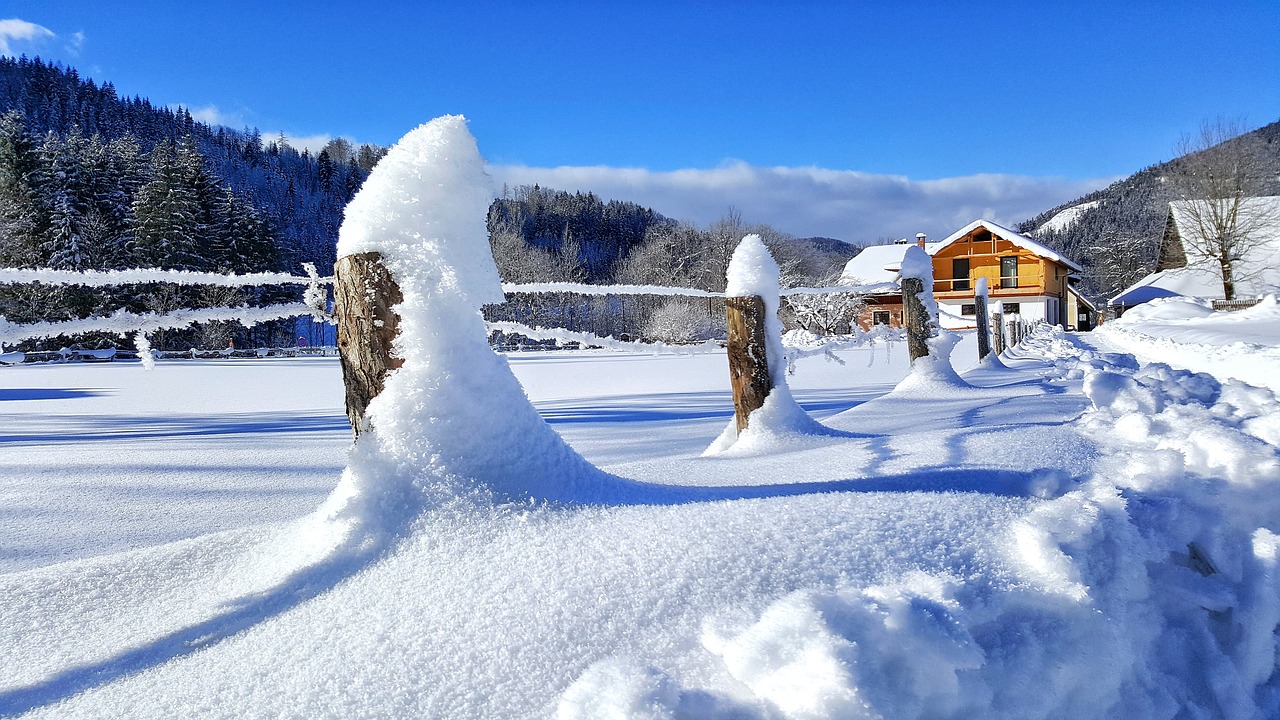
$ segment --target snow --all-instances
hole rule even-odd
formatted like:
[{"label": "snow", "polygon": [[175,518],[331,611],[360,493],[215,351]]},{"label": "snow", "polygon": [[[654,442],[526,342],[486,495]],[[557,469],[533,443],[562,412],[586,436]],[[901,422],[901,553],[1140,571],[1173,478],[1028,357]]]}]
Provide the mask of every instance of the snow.
[{"label": "snow", "polygon": [[1078,272],[1083,272],[1082,268],[1076,263],[1046,246],[1013,230],[986,219],[978,219],[956,231],[939,243],[929,251],[931,255],[963,237],[979,227],[984,227],[995,235],[1038,256],[1059,262]]},{"label": "snow", "polygon": [[0,284],[30,283],[35,282],[46,285],[73,285],[91,287],[164,282],[181,285],[206,285],[230,287],[278,285],[305,285],[331,282],[331,278],[321,278],[317,275],[295,276],[283,273],[270,273],[226,274],[179,270],[141,269],[90,271],[59,270],[44,268],[31,269],[15,268],[0,268]]},{"label": "snow", "polygon": [[10,323],[0,316],[0,343],[15,343],[28,339],[45,338],[94,332],[116,333],[122,335],[138,331],[149,333],[157,330],[183,328],[193,324],[217,321],[236,321],[247,326],[271,320],[315,314],[315,309],[303,303],[283,303],[258,307],[226,307],[176,310],[168,313],[132,313],[122,309],[105,316],[97,316],[66,321],[23,324]]},{"label": "snow", "polygon": [[[501,292],[483,238],[484,168],[461,118],[443,118],[408,134],[376,169],[344,226],[342,252],[381,251],[405,294],[397,352],[405,361],[369,409],[369,427],[353,447],[342,420],[340,372],[334,359],[159,364],[150,374],[120,364],[4,367],[0,548],[0,715],[47,717],[851,718],[1244,718],[1280,716],[1276,630],[1280,623],[1280,402],[1273,391],[1162,361],[1165,345],[1148,344],[1141,358],[1116,347],[1130,333],[1215,318],[1148,319],[1092,335],[1041,327],[995,364],[974,367],[973,334],[964,334],[950,360],[966,386],[926,394],[893,389],[911,374],[901,345],[864,346],[796,360],[786,386],[797,404],[831,434],[794,436],[743,454],[699,455],[731,414],[725,358],[580,352],[495,356],[485,345],[479,306]],[[734,288],[765,289],[769,258],[746,243]],[[1242,330],[1272,322],[1274,306],[1236,320]]]},{"label": "snow", "polygon": [[[1199,233],[1194,216],[1187,208],[1197,201],[1177,201],[1170,204],[1170,212],[1182,237],[1188,265],[1152,273],[1144,277],[1109,300],[1108,304],[1114,306],[1130,306],[1165,297],[1180,296],[1219,299],[1224,297],[1221,274],[1217,261],[1203,255],[1194,239]],[[1250,237],[1242,257],[1233,266],[1236,298],[1250,298],[1280,291],[1280,197],[1243,198],[1239,211],[1241,216],[1240,227],[1249,229]],[[1264,223],[1253,218],[1266,218]]]},{"label": "snow", "polygon": [[1071,228],[1085,213],[1098,205],[1100,201],[1090,201],[1066,208],[1060,211],[1036,228],[1035,234],[1053,231],[1062,232]]},{"label": "snow", "polygon": [[1165,362],[1181,367],[1241,381],[1280,392],[1280,379],[1274,371],[1280,364],[1280,307],[1273,296],[1269,296],[1254,307],[1236,312],[1212,311],[1210,302],[1191,298],[1172,298],[1155,300],[1129,310],[1118,320],[1106,323],[1096,331],[1115,346],[1144,360]]},{"label": "snow", "polygon": [[[909,247],[916,245],[908,243],[897,243],[884,245],[866,247],[847,263],[838,282],[845,285],[872,284],[881,284],[888,285],[890,290],[896,291],[896,285],[903,257]],[[940,243],[926,243],[926,249],[931,254],[936,250]]]},{"label": "snow", "polygon": [[747,427],[739,433],[736,419],[730,419],[720,436],[708,447],[705,456],[725,454],[739,456],[777,450],[804,436],[833,436],[839,434],[809,417],[795,400],[788,386],[787,373],[788,363],[783,341],[782,325],[778,315],[780,303],[780,269],[761,237],[750,233],[740,241],[728,263],[725,294],[730,297],[761,297],[765,311],[764,329],[766,352],[765,362],[772,386],[761,407],[749,414]]}]

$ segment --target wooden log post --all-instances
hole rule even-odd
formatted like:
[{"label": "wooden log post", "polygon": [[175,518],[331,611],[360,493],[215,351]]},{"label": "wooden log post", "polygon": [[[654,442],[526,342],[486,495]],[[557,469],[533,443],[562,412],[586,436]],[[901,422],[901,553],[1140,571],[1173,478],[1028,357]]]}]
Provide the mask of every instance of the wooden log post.
[{"label": "wooden log post", "polygon": [[1007,323],[1008,327],[1010,348],[1016,347],[1020,340],[1018,333],[1018,322],[1015,320],[1009,320]]},{"label": "wooden log post", "polygon": [[913,362],[919,358],[929,356],[928,340],[931,334],[930,327],[931,319],[921,296],[925,291],[923,279],[905,276],[900,283],[904,309],[904,322],[910,359]]},{"label": "wooden log post", "polygon": [[993,351],[998,355],[1003,353],[1005,349],[1005,339],[1002,313],[992,313],[992,329]]},{"label": "wooden log post", "polygon": [[383,263],[379,253],[371,252],[341,257],[335,264],[335,310],[339,351],[345,389],[346,409],[354,434],[358,437],[364,428],[363,417],[369,402],[381,393],[387,372],[401,366],[402,360],[392,356],[392,343],[398,332],[399,318],[392,308],[403,301],[401,290]]},{"label": "wooden log post", "polygon": [[977,328],[977,337],[979,360],[985,359],[991,352],[991,346],[989,329],[987,299],[985,295],[980,295],[975,298],[975,316]]},{"label": "wooden log post", "polygon": [[763,299],[758,296],[730,297],[725,299],[728,331],[727,351],[734,401],[737,431],[741,433],[747,428],[750,413],[761,407],[773,387],[770,372],[766,338],[766,307]]}]

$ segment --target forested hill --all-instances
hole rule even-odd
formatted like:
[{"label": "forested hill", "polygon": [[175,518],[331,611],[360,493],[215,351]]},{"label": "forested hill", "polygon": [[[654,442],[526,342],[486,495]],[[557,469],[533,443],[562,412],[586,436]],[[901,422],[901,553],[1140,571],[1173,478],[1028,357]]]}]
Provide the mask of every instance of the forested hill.
[{"label": "forested hill", "polygon": [[[113,83],[81,78],[76,69],[24,58],[0,58],[0,176],[0,264],[76,269],[134,267],[141,265],[214,270],[297,270],[298,262],[313,261],[326,273],[331,267],[342,210],[384,151],[374,146],[356,147],[337,139],[317,155],[290,147],[283,138],[263,140],[256,129],[237,130],[197,123],[186,109],[158,107],[142,97],[119,97]],[[234,248],[237,241],[255,248]]]},{"label": "forested hill", "polygon": [[[575,280],[599,283],[611,281],[618,262],[644,241],[651,228],[675,226],[674,222],[648,208],[630,202],[616,201],[604,202],[592,193],[570,193],[533,185],[507,189],[490,207],[487,224],[491,236],[505,235],[512,240],[519,239],[530,247],[518,255],[535,258],[540,254],[552,256],[564,267],[552,274],[558,280]],[[517,274],[536,274],[535,268],[511,269]],[[509,266],[511,258],[503,258],[498,261]]]},{"label": "forested hill", "polygon": [[[1103,301],[1152,271],[1156,263],[1168,211],[1168,203],[1178,198],[1168,179],[1180,170],[1184,162],[1180,157],[1150,166],[1103,189],[1055,207],[1019,225],[1018,231],[1030,234],[1081,263],[1085,270],[1082,282],[1085,293]],[[1273,178],[1280,177],[1280,121],[1250,132],[1246,136],[1260,151],[1256,156],[1261,169]],[[1057,222],[1044,226],[1061,213],[1087,203],[1094,204],[1082,210],[1068,223]],[[1273,187],[1263,192],[1280,192],[1280,187]]]}]

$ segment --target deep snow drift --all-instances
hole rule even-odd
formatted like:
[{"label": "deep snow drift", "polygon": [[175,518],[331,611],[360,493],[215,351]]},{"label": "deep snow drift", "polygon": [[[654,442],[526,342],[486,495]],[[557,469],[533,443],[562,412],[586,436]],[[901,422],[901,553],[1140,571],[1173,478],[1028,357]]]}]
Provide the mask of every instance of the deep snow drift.
[{"label": "deep snow drift", "polygon": [[[1050,718],[1275,717],[1280,711],[1275,631],[1280,621],[1279,401],[1267,390],[1135,359],[1098,340],[1045,330],[936,395],[884,387],[838,397],[843,410],[820,419],[839,434],[798,437],[787,446],[743,457],[697,457],[728,414],[701,415],[699,398],[724,397],[722,384],[695,382],[646,415],[623,404],[565,406],[547,395],[541,405],[548,420],[595,423],[568,435],[607,467],[600,470],[558,437],[529,406],[503,360],[476,344],[478,309],[496,281],[466,206],[481,202],[478,154],[460,119],[443,119],[414,132],[379,165],[353,211],[343,251],[384,251],[405,292],[402,367],[371,412],[373,431],[353,450],[338,491],[312,516],[0,576],[0,713],[42,717],[221,717]],[[665,433],[684,449],[658,456],[625,451],[633,437]],[[662,366],[672,386],[689,385],[703,357]],[[573,386],[586,354],[545,360],[567,366],[564,384]]]},{"label": "deep snow drift", "polygon": [[1280,374],[1275,371],[1280,365],[1280,308],[1274,296],[1268,296],[1252,308],[1235,312],[1214,312],[1209,301],[1180,297],[1158,299],[1129,310],[1119,319],[1101,326],[1098,331],[1110,343],[1145,360],[1156,359],[1188,369],[1215,374],[1280,391]]}]

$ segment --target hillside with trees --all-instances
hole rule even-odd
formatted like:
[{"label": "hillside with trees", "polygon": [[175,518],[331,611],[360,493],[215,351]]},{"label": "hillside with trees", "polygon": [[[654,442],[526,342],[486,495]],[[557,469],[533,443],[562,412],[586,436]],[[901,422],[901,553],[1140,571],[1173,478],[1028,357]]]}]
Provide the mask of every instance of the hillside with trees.
[{"label": "hillside with trees", "polygon": [[[488,222],[491,243],[501,278],[512,283],[568,282],[594,284],[663,285],[723,292],[729,260],[738,243],[749,232],[761,235],[779,263],[784,286],[821,286],[834,283],[844,265],[860,248],[830,238],[795,238],[767,225],[745,223],[740,213],[731,207],[723,218],[704,228],[667,218],[649,208],[622,201],[603,202],[593,194],[570,193],[533,185],[507,189],[490,208]],[[723,336],[723,302],[676,297],[640,296],[597,297],[568,293],[519,293],[509,295],[507,302],[486,312],[491,319],[518,322],[533,326],[554,326],[606,335],[672,342],[691,341]]]},{"label": "hillside with trees", "polygon": [[[300,262],[313,262],[323,274],[331,272],[342,211],[386,149],[334,140],[317,155],[291,147],[285,139],[264,140],[257,129],[238,130],[196,122],[185,108],[158,107],[143,97],[120,97],[112,83],[82,78],[76,69],[25,58],[0,58],[0,266],[90,271],[147,267],[237,273],[280,270],[297,273]],[[505,189],[488,210],[487,225],[500,274],[506,282],[564,282],[672,285],[722,291],[730,255],[745,233],[763,236],[782,268],[785,285],[829,285],[858,247],[827,238],[795,238],[769,226],[747,224],[735,209],[706,229],[679,222],[638,204],[534,186]],[[686,341],[719,334],[724,316],[719,303],[655,297],[594,297],[546,293],[517,295],[490,311],[491,317],[620,336]],[[166,312],[181,307],[264,304],[288,299],[299,291],[275,287],[245,290],[153,284],[110,288],[0,286],[0,315],[12,322],[57,321],[115,312]],[[227,325],[156,337],[156,347],[225,346],[227,341],[274,344],[291,341],[291,324],[285,321],[249,332]],[[117,338],[76,338],[87,344],[114,343]]]},{"label": "hillside with trees", "polygon": [[[0,266],[93,270],[147,267],[239,273],[276,270],[297,272],[301,262],[314,262],[324,273],[331,269],[342,210],[384,151],[371,145],[354,148],[345,140],[334,140],[316,156],[292,147],[282,138],[264,142],[257,130],[214,127],[193,120],[187,109],[158,107],[145,98],[119,98],[113,85],[81,78],[75,69],[24,58],[0,58]],[[276,302],[293,290],[221,291],[153,285],[107,289],[0,287],[0,314],[14,322],[70,319],[117,310],[165,311],[180,307]]]},{"label": "hillside with trees", "polygon": [[[1184,143],[1174,159],[1148,167],[1103,189],[1051,209],[1019,225],[1018,231],[1030,234],[1079,262],[1085,269],[1081,285],[1086,294],[1102,302],[1155,269],[1171,201],[1183,199],[1187,192],[1185,179],[1206,172],[1206,164],[1211,166],[1230,157],[1247,157],[1250,165],[1242,170],[1242,192],[1253,195],[1280,194],[1280,121],[1219,143],[1210,144]],[[1064,227],[1043,227],[1059,213],[1086,203],[1095,203]]]}]

